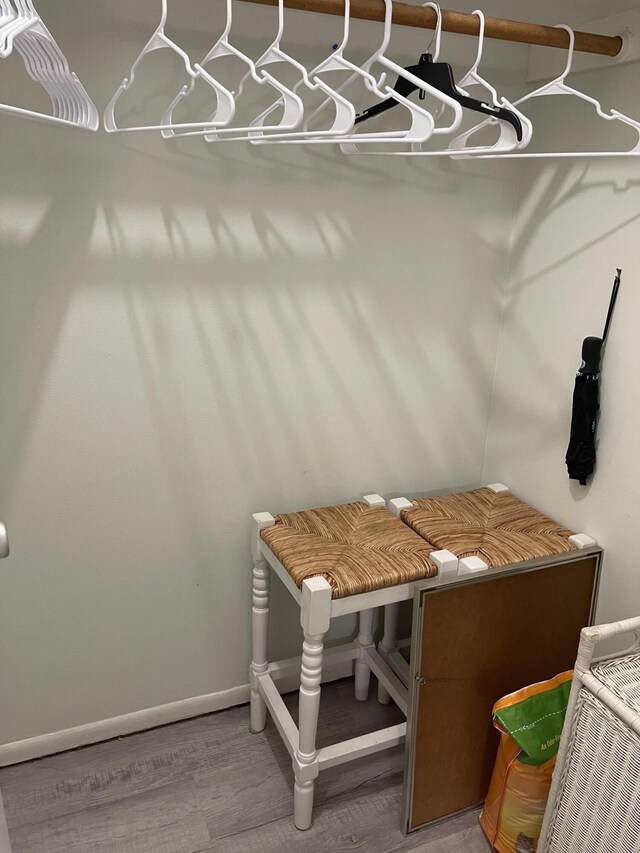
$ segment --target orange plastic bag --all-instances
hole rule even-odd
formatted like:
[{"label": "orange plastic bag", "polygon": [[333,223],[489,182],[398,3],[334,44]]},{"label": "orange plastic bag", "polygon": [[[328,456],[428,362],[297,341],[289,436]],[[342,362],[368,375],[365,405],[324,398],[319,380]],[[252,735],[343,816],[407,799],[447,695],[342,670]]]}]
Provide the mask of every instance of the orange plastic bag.
[{"label": "orange plastic bag", "polygon": [[536,851],[547,801],[571,684],[573,672],[566,672],[553,679],[526,688],[502,699],[493,707],[494,724],[502,733],[490,787],[480,819],[482,829],[497,853],[532,853]]}]

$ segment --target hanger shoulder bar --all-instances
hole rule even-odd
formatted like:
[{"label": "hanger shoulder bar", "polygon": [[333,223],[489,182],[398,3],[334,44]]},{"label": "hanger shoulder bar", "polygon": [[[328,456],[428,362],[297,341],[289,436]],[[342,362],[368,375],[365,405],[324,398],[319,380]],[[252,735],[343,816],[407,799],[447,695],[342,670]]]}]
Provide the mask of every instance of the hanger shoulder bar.
[{"label": "hanger shoulder bar", "polygon": [[[566,31],[553,27],[498,18],[486,17],[485,26],[485,38],[568,49],[568,36]],[[575,51],[613,57],[620,53],[623,43],[620,37],[575,31]],[[430,8],[399,2],[393,2],[393,24],[430,29],[435,29],[436,13]],[[443,31],[477,36],[479,32],[479,20],[476,15],[442,10]],[[286,8],[340,16],[344,16],[344,0],[284,0]],[[351,0],[350,17],[382,22],[384,18],[384,3],[380,0]],[[277,6],[279,0],[244,0],[262,5]]]}]

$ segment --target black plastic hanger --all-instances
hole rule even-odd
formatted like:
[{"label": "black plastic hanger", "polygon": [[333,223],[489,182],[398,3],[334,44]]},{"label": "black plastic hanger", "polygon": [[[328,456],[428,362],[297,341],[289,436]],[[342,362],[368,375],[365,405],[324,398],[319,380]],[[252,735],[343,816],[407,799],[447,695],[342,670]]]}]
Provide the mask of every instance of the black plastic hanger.
[{"label": "black plastic hanger", "polygon": [[[509,123],[514,127],[518,141],[522,141],[523,133],[522,124],[519,117],[512,111],[504,107],[494,107],[482,101],[463,94],[457,87],[450,64],[443,62],[433,62],[432,54],[426,53],[421,56],[418,64],[407,67],[405,70],[435,88],[457,101],[464,107]],[[391,97],[372,106],[356,116],[355,124],[359,124],[400,104]],[[403,77],[398,77],[394,86],[394,91],[406,98],[420,87]],[[424,99],[425,93],[421,90],[420,99]]]}]

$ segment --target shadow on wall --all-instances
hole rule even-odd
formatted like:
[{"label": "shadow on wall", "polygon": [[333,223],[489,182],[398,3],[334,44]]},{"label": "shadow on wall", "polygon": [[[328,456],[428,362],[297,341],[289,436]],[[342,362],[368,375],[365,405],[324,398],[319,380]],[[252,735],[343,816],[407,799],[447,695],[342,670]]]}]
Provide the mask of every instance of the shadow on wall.
[{"label": "shadow on wall", "polygon": [[[517,340],[519,364],[536,373],[534,382],[519,385],[516,397],[498,399],[502,389],[498,383],[494,405],[508,408],[519,423],[537,424],[535,444],[527,443],[526,453],[535,455],[549,447],[550,439],[568,443],[573,377],[580,364],[581,340],[589,334],[601,334],[609,293],[608,288],[620,257],[611,253],[608,244],[640,219],[637,207],[631,200],[640,197],[640,179],[631,179],[621,182],[618,176],[605,174],[617,170],[613,159],[608,167],[577,161],[550,162],[527,170],[527,179],[531,180],[516,223],[511,253],[511,278],[506,293],[503,324],[512,340]],[[546,294],[546,317],[527,312],[522,306],[530,288]],[[613,211],[594,229],[589,217],[584,218],[585,227],[580,227],[580,207],[591,203]],[[602,260],[587,279],[584,274],[582,262],[585,255]],[[572,332],[572,322],[562,325],[558,318],[574,319],[576,315],[584,317],[582,331]],[[566,371],[566,359],[558,359],[558,351],[572,355],[571,369]],[[547,325],[554,337],[542,334],[540,322]],[[575,499],[586,494],[583,488],[572,493]]]},{"label": "shadow on wall", "polygon": [[[195,200],[176,184],[185,178],[185,160],[172,158],[172,175],[160,174],[161,159],[141,167],[139,155],[123,151],[109,170],[124,167],[108,194],[99,186],[109,175],[83,171],[76,190],[68,185],[69,173],[47,177],[49,202],[7,194],[4,210],[8,225],[2,231],[9,300],[4,318],[11,322],[3,337],[8,371],[2,477],[9,491],[56,347],[74,289],[88,286],[121,290],[151,415],[164,445],[168,468],[177,475],[175,447],[189,447],[188,422],[179,367],[173,360],[165,319],[178,296],[190,309],[189,328],[181,330],[198,344],[220,420],[218,440],[224,440],[243,477],[249,477],[264,449],[264,435],[249,425],[266,424],[286,450],[284,464],[271,472],[285,484],[304,467],[310,452],[341,465],[327,403],[327,391],[344,414],[358,442],[376,454],[386,481],[393,481],[394,452],[378,438],[379,407],[392,410],[401,428],[398,443],[429,451],[424,424],[413,405],[418,394],[440,400],[448,396],[452,369],[469,377],[478,399],[451,399],[447,442],[455,441],[464,452],[468,405],[482,406],[489,375],[481,338],[473,332],[473,303],[461,304],[461,295],[470,282],[458,279],[460,268],[454,255],[437,257],[434,252],[442,232],[460,220],[455,206],[438,212],[438,231],[422,212],[428,177],[420,187],[401,185],[383,169],[349,164],[349,184],[339,158],[321,154],[312,157],[314,170],[323,169],[324,189],[303,185],[297,166],[291,182],[291,158],[278,153],[245,157],[249,175],[221,193],[217,179],[229,166],[225,151],[211,170],[208,160],[190,159],[189,189],[198,183]],[[355,394],[344,359],[355,360],[359,378],[375,377],[376,395],[369,406]],[[398,383],[397,364],[421,363],[409,379],[424,378],[410,393]],[[475,250],[493,267],[500,247],[475,233]],[[435,171],[434,192],[455,195],[456,178]],[[84,138],[73,146],[92,145],[113,156],[112,139]],[[296,425],[287,414],[293,399],[305,398],[305,411]],[[393,199],[393,222],[381,208],[387,196],[370,183],[386,186]],[[484,310],[494,317],[501,299],[498,285],[490,294],[491,302]],[[433,345],[448,347],[445,370]],[[34,230],[31,208],[34,204],[43,211]],[[185,483],[197,479],[197,470],[186,470]],[[251,169],[261,174],[260,186],[250,180]],[[318,385],[318,394],[309,393],[309,381]],[[211,191],[201,191],[205,175]],[[24,216],[24,232],[15,222]],[[456,346],[460,335],[467,346]],[[393,351],[396,365],[387,357]]]},{"label": "shadow on wall", "polygon": [[86,263],[87,247],[93,231],[96,211],[95,201],[62,184],[51,196],[6,195],[0,198],[0,245],[3,259],[2,332],[0,343],[2,370],[2,401],[3,419],[0,455],[0,478],[5,496],[10,494],[24,445],[37,415],[37,404],[46,382],[77,282],[78,271]]}]

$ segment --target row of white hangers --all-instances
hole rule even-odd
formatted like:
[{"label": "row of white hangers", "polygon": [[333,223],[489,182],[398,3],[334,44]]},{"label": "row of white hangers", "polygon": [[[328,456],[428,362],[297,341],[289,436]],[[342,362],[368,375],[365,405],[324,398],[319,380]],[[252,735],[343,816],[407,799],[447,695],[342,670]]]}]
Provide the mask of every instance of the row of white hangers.
[{"label": "row of white hangers", "polygon": [[[479,73],[484,40],[484,15],[479,9],[473,13],[480,19],[477,55],[470,70],[450,92],[436,87],[386,56],[391,36],[393,0],[385,0],[385,16],[382,42],[376,51],[358,67],[343,56],[349,42],[350,0],[345,0],[343,40],[330,55],[310,71],[281,48],[284,31],[284,0],[278,0],[278,30],[270,47],[255,61],[230,42],[233,15],[233,0],[226,0],[226,24],[222,34],[200,63],[192,64],[187,53],[166,35],[167,0],[162,0],[162,14],[159,26],[134,63],[129,74],[114,95],[103,115],[107,132],[160,131],[165,138],[201,136],[209,142],[246,140],[253,144],[334,144],[347,154],[364,153],[382,156],[529,157],[640,155],[640,123],[616,110],[605,112],[598,100],[566,84],[566,79],[571,71],[575,40],[572,28],[560,24],[570,35],[566,66],[558,78],[512,102],[498,95],[495,88]],[[519,108],[531,100],[551,95],[570,96],[590,103],[601,120],[632,126],[639,138],[631,150],[620,151],[527,153],[533,134],[533,124]],[[174,98],[156,125],[118,126],[115,112],[120,97],[134,85],[136,70],[147,54],[160,48],[169,48],[181,58],[190,81]],[[348,99],[348,89],[357,80],[380,102],[392,100],[410,113],[409,129],[374,132],[356,132],[358,117],[354,104]],[[173,118],[176,107],[191,96],[199,79],[214,91],[217,105],[214,112],[200,122],[180,123]],[[274,100],[246,125],[234,124],[237,103],[249,78],[262,86]],[[467,96],[471,87],[481,87],[488,118],[463,133],[459,133],[464,110],[458,96]],[[215,78],[215,61],[226,56],[236,56],[248,69],[232,91]],[[392,88],[387,80],[391,72],[423,96],[428,95],[439,105],[431,111]],[[296,69],[299,81],[291,88],[284,85],[269,69],[280,62]],[[437,20],[430,61],[439,62],[443,16],[437,3],[423,3],[436,11]],[[321,93],[326,97],[320,106],[306,112],[302,95],[305,89]],[[477,144],[478,132],[490,125],[498,125],[499,138],[489,145]],[[349,76],[335,89],[322,75],[341,70]],[[444,145],[434,149],[423,145],[434,137],[443,137]],[[324,114],[327,123],[321,128],[310,126]],[[374,65],[385,69],[378,78],[373,73]],[[452,113],[452,120],[443,124],[441,115]],[[512,117],[508,122],[491,111]],[[279,115],[279,121],[269,124],[269,118]]]},{"label": "row of white hangers", "polygon": [[[433,66],[421,65],[404,68],[386,56],[391,38],[393,0],[385,0],[385,15],[381,45],[359,66],[344,57],[350,34],[350,0],[345,0],[343,39],[330,55],[310,71],[280,47],[284,34],[284,0],[278,0],[278,30],[270,47],[255,61],[231,43],[234,0],[226,0],[226,22],[223,32],[199,64],[192,62],[187,52],[165,33],[169,0],[162,0],[161,21],[107,106],[102,120],[108,133],[159,131],[164,138],[203,137],[207,142],[246,141],[256,145],[279,144],[337,144],[345,154],[363,153],[381,156],[521,157],[626,156],[640,154],[640,123],[615,109],[607,113],[596,99],[566,84],[571,69],[576,38],[571,27],[559,25],[569,33],[569,46],[565,69],[556,79],[510,103],[479,73],[484,43],[484,14],[478,9],[479,33],[475,62],[460,81],[437,87],[429,82],[430,70],[451,68],[439,60],[443,18],[437,2],[423,3],[437,12],[436,32],[425,56]],[[0,57],[8,56],[15,45],[30,76],[44,87],[52,100],[53,116],[0,104],[0,110],[43,120],[96,130],[99,125],[97,110],[29,0],[0,0]],[[533,136],[533,124],[520,108],[532,99],[553,95],[569,96],[588,102],[602,120],[632,127],[639,137],[631,150],[531,153],[526,150]],[[139,66],[150,52],[168,48],[179,57],[189,79],[154,125],[118,126],[115,110],[122,95],[133,87]],[[392,105],[409,116],[408,128],[360,133],[356,128],[368,116],[359,114],[347,94],[357,80],[385,109]],[[177,107],[191,97],[199,80],[215,94],[215,112],[198,122],[177,122],[174,116]],[[250,80],[260,85],[268,96],[265,108],[247,123],[235,123],[237,106]],[[233,56],[247,68],[231,90],[214,76],[216,59]],[[472,101],[487,117],[463,133],[459,133],[464,109]],[[294,69],[299,79],[289,88],[270,71],[279,63]],[[477,142],[480,131],[492,125],[499,129],[498,140],[484,145]],[[325,98],[318,107],[305,109],[304,91],[319,93]],[[404,89],[435,101],[436,107],[428,111],[424,104],[400,93]],[[338,71],[347,74],[339,85],[330,86],[324,74]],[[472,87],[483,89],[481,102],[469,97]],[[433,138],[444,140],[437,148],[423,146]],[[396,75],[396,85],[390,86],[389,75]],[[374,67],[383,69],[376,78]]]},{"label": "row of white hangers", "polygon": [[53,37],[37,13],[31,0],[0,0],[0,58],[7,58],[15,49],[22,59],[28,75],[45,89],[51,101],[52,113],[44,113],[0,103],[0,112],[7,113],[54,124],[68,125],[96,131],[100,124],[99,113],[77,76],[70,69],[66,59]]}]

